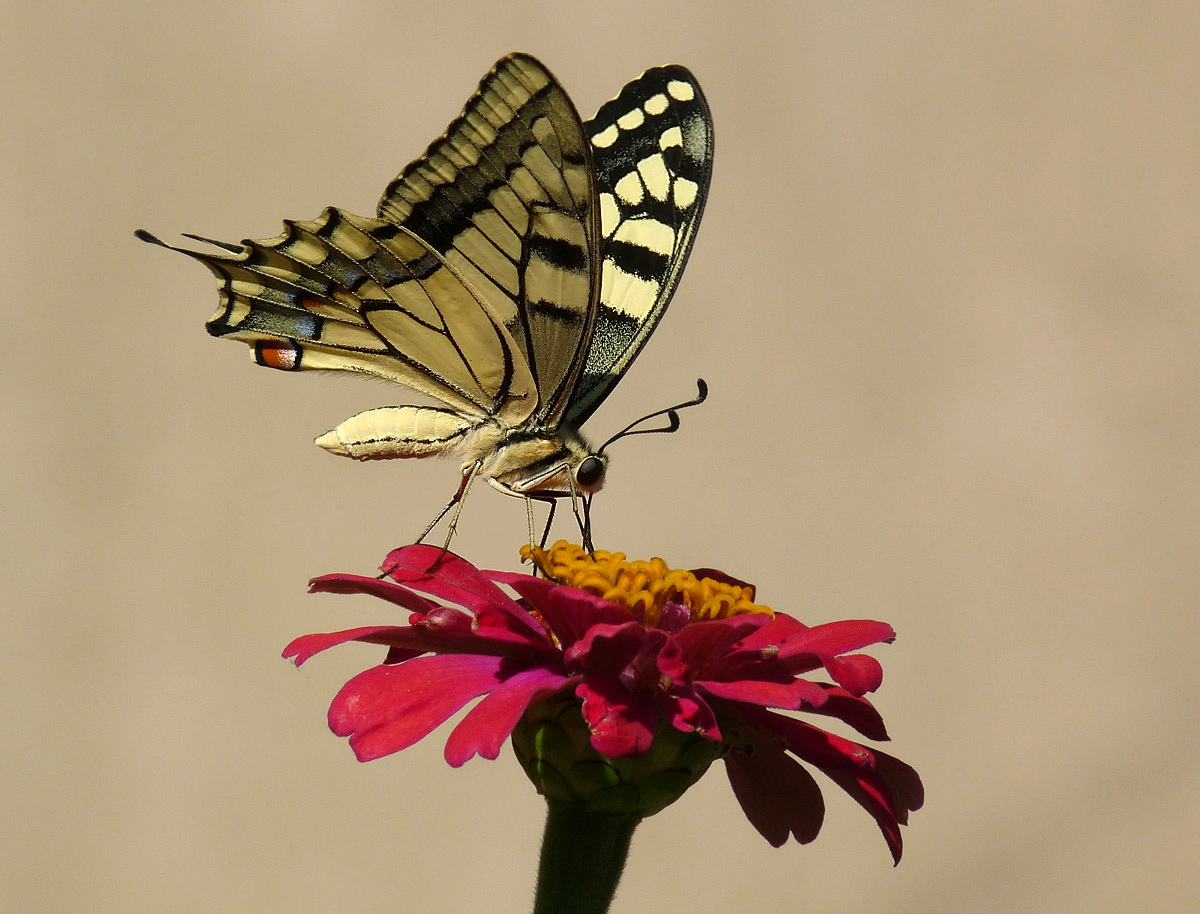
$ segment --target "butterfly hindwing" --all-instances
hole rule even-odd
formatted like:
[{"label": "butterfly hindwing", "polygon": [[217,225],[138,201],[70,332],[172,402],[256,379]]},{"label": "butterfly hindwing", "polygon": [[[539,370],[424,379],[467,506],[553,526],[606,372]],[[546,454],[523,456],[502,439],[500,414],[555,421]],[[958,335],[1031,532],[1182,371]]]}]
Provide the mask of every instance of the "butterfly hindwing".
[{"label": "butterfly hindwing", "polygon": [[684,66],[654,67],[624,87],[618,96],[603,106],[584,127],[593,148],[603,240],[601,294],[594,329],[583,372],[565,419],[578,428],[607,396],[645,344],[669,303],[686,263],[706,200],[712,167],[714,142],[711,114],[697,81]]},{"label": "butterfly hindwing", "polygon": [[398,382],[429,395],[467,415],[485,416],[499,413],[511,402],[528,404],[533,394],[531,378],[510,335],[468,285],[421,239],[383,220],[366,219],[330,207],[315,220],[287,222],[285,232],[273,240],[243,242],[243,253],[229,256],[187,251],[205,263],[218,276],[220,305],[206,326],[211,334],[241,340],[253,346],[257,362],[276,368],[356,371]]}]

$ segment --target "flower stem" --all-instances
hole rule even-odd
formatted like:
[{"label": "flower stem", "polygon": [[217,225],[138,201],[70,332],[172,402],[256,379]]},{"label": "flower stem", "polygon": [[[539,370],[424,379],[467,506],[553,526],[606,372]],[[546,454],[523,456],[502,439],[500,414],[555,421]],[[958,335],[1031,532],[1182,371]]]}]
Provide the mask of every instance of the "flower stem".
[{"label": "flower stem", "polygon": [[633,832],[643,817],[636,814],[621,815],[590,812],[580,803],[548,800],[548,815],[543,839],[533,914],[604,914],[608,911],[624,868]]}]

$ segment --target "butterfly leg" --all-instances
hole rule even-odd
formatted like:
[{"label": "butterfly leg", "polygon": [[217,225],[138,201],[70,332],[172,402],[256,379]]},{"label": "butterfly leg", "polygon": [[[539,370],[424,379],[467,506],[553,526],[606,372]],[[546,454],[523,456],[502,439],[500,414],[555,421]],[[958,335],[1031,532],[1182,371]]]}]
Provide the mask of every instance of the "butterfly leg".
[{"label": "butterfly leg", "polygon": [[477,461],[472,465],[463,469],[460,485],[454,496],[426,527],[415,543],[421,543],[438,523],[453,509],[455,509],[449,524],[447,535],[440,554],[433,564],[430,570],[438,565],[449,550],[449,546],[456,529],[463,502],[474,480],[482,468],[482,461]]},{"label": "butterfly leg", "polygon": [[[581,535],[583,548],[594,557],[594,550],[591,539],[590,520],[590,513],[588,504],[580,496],[572,476],[568,476],[572,509],[576,519]],[[582,512],[580,505],[582,501],[584,505]]]},{"label": "butterfly leg", "polygon": [[540,542],[540,546],[544,549],[546,545],[557,506],[557,499],[551,499],[548,516]]},{"label": "butterfly leg", "polygon": [[454,507],[454,511],[449,522],[446,538],[442,550],[442,557],[449,550],[449,546],[456,529],[464,501],[474,480],[478,475],[483,465],[482,460],[478,460],[468,469],[464,469],[460,486],[451,503]]},{"label": "butterfly leg", "polygon": [[[540,549],[545,549],[551,527],[555,514],[558,501],[557,497],[533,495],[525,496],[526,502],[529,544],[532,549],[536,541]],[[535,519],[533,513],[532,504],[535,500],[549,504],[549,510],[541,538],[536,538]]]}]

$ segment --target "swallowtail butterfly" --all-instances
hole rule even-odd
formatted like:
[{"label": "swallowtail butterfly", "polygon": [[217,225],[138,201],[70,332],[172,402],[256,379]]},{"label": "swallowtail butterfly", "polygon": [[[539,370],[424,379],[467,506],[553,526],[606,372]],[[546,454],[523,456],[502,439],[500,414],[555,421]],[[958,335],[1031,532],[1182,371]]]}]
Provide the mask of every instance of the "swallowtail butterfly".
[{"label": "swallowtail butterfly", "polygon": [[443,136],[389,184],[372,219],[330,207],[311,221],[287,221],[277,238],[233,245],[189,235],[216,248],[216,253],[175,248],[140,230],[137,236],[196,258],[210,268],[219,281],[219,309],[206,325],[210,335],[248,342],[258,364],[282,370],[329,369],[359,372],[396,382],[434,398],[441,406],[387,406],[360,413],[317,439],[318,446],[359,460],[451,454],[464,461],[457,501],[477,474],[506,494],[543,499],[594,493],[603,485],[607,459],[578,432],[632,363],[663,315],[684,268],[705,203],[714,153],[710,111],[694,76],[680,65],[650,69],[584,123],[558,81],[537,59],[519,52],[499,60]]}]

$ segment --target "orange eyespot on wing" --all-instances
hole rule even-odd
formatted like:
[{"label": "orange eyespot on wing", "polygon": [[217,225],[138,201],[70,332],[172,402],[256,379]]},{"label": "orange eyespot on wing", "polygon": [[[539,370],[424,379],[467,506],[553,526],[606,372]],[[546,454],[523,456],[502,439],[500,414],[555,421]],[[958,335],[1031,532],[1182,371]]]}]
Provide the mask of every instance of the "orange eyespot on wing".
[{"label": "orange eyespot on wing", "polygon": [[254,359],[259,365],[280,370],[291,371],[299,369],[301,360],[302,350],[295,344],[289,341],[260,340],[255,342],[254,349]]}]

